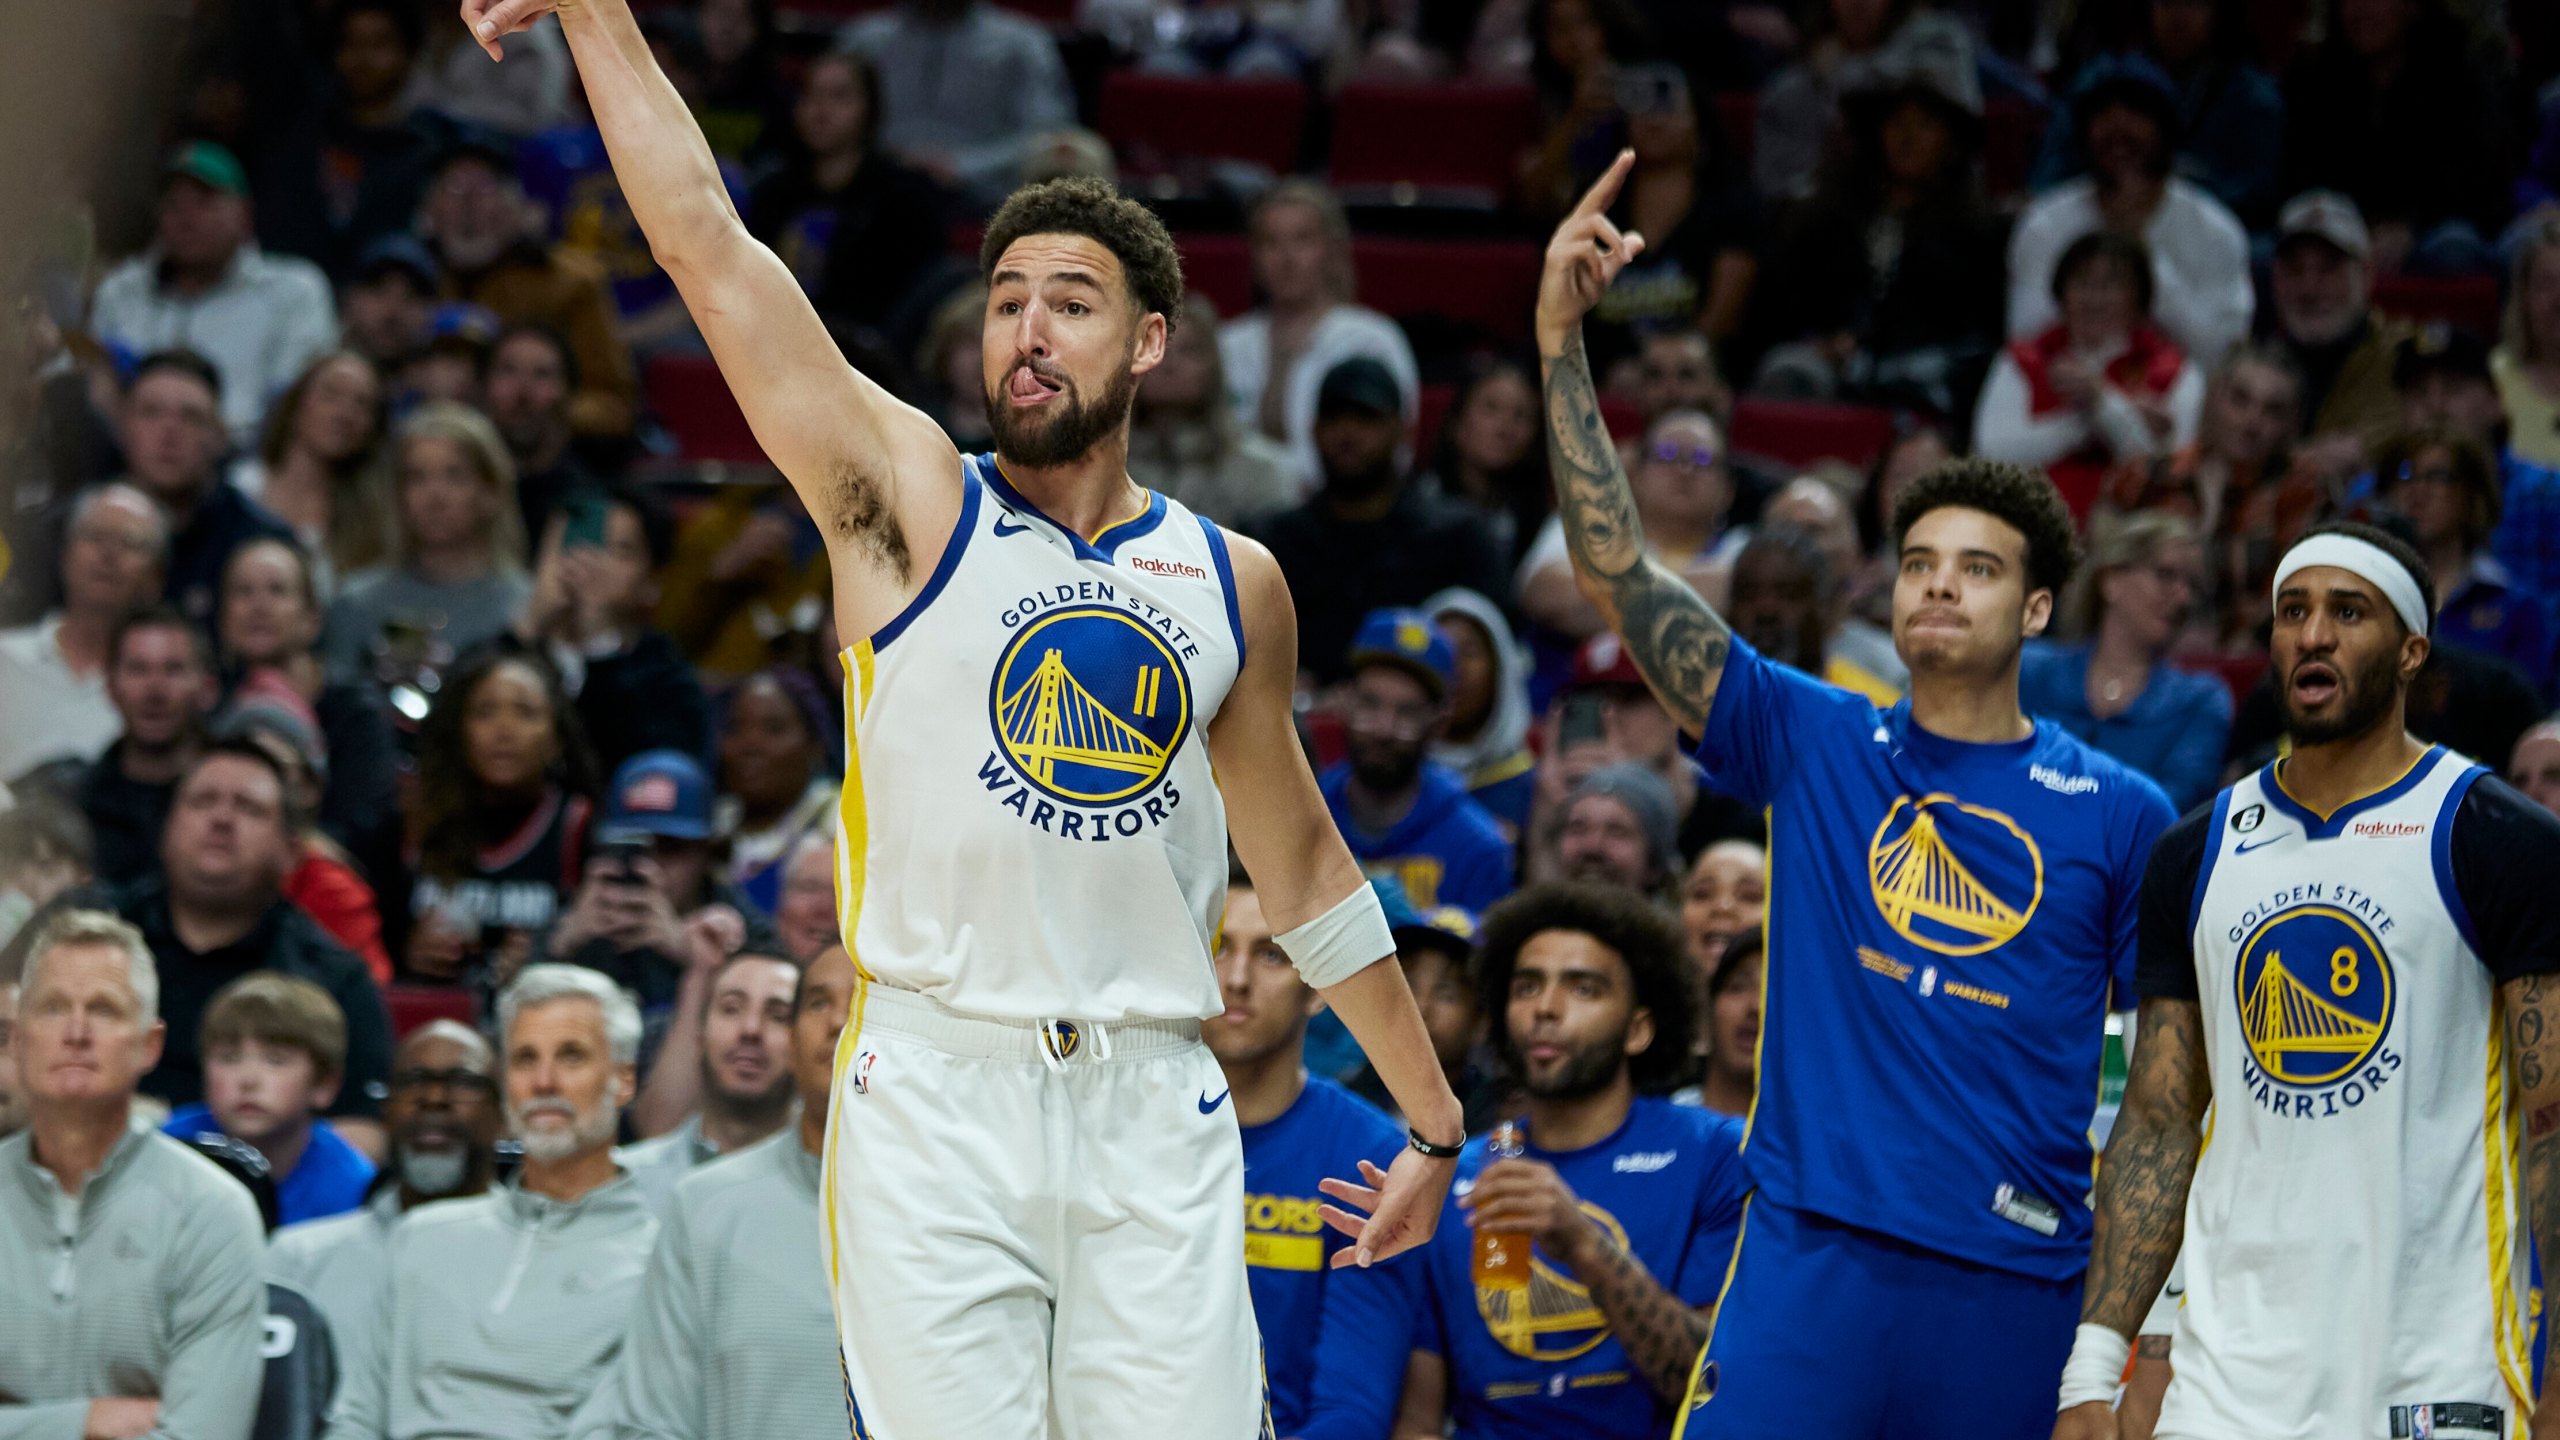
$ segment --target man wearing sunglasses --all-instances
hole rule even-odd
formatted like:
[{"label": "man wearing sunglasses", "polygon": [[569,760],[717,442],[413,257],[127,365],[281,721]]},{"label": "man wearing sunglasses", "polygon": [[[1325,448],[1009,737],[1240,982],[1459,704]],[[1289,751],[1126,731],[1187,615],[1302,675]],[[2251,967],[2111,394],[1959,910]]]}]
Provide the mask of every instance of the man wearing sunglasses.
[{"label": "man wearing sunglasses", "polygon": [[501,1120],[492,1051],[481,1035],[452,1020],[436,1020],[410,1033],[398,1046],[381,1111],[390,1144],[384,1179],[358,1211],[283,1228],[271,1240],[268,1259],[273,1277],[306,1294],[328,1322],[342,1371],[358,1345],[371,1345],[384,1278],[386,1236],[401,1214],[430,1201],[478,1196],[492,1185]]}]

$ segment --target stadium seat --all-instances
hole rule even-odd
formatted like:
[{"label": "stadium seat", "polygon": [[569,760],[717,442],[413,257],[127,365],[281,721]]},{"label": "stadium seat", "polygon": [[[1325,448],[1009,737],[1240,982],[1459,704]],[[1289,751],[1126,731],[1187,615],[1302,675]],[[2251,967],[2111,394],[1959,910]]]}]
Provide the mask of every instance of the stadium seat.
[{"label": "stadium seat", "polygon": [[1098,107],[1097,129],[1113,146],[1124,171],[1135,174],[1166,173],[1188,160],[1241,160],[1284,174],[1295,170],[1308,102],[1306,87],[1294,81],[1201,79],[1115,70],[1105,79]]},{"label": "stadium seat", "polygon": [[449,1019],[466,1026],[477,1026],[473,995],[465,989],[423,986],[391,985],[382,991],[395,1042],[412,1031],[434,1020]]},{"label": "stadium seat", "polygon": [[664,354],[648,362],[645,379],[648,404],[655,417],[677,441],[684,460],[760,465],[767,462],[724,378],[709,357]]},{"label": "stadium seat", "polygon": [[2373,305],[2384,313],[2423,323],[2440,321],[2493,344],[2499,333],[2501,317],[2498,280],[2486,275],[2437,278],[2394,276],[2376,280],[2373,292]]},{"label": "stadium seat", "polygon": [[1222,317],[1231,318],[1253,308],[1254,288],[1248,242],[1242,235],[1215,233],[1188,233],[1175,236],[1188,287],[1207,295]]},{"label": "stadium seat", "polygon": [[1837,460],[1861,467],[1869,465],[1891,440],[1894,425],[1890,411],[1873,407],[1745,398],[1737,402],[1732,417],[1730,443],[1733,450],[1800,468],[1821,460]]},{"label": "stadium seat", "polygon": [[1538,110],[1535,91],[1527,85],[1438,84],[1352,84],[1336,97],[1329,177],[1334,186],[1360,190],[1414,186],[1421,198],[1494,206],[1510,191],[1520,155],[1537,138]]},{"label": "stadium seat", "polygon": [[1528,338],[1542,254],[1541,245],[1528,241],[1467,242],[1355,236],[1354,257],[1360,303],[1396,318],[1431,315],[1477,327],[1493,338],[1516,342]]}]

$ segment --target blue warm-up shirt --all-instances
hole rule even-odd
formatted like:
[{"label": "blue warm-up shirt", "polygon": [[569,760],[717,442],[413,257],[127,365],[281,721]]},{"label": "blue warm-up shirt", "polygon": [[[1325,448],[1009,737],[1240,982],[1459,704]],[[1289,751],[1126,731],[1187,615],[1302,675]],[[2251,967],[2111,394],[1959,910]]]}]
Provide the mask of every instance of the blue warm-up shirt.
[{"label": "blue warm-up shirt", "polygon": [[[372,1162],[324,1121],[315,1121],[303,1152],[291,1172],[275,1177],[280,1226],[346,1213],[361,1206],[377,1172]],[[207,1105],[195,1104],[179,1108],[163,1126],[163,1132],[175,1138],[191,1140],[225,1133]]]},{"label": "blue warm-up shirt", "polygon": [[[1330,1305],[1317,1360],[1317,1391],[1303,1440],[1381,1440],[1391,1427],[1411,1350],[1443,1356],[1450,1380],[1449,1410],[1458,1440],[1657,1440],[1670,1434],[1676,1401],[1656,1397],[1575,1277],[1539,1251],[1527,1291],[1478,1290],[1472,1279],[1474,1237],[1457,1202],[1488,1163],[1488,1141],[1481,1136],[1466,1147],[1447,1211],[1427,1247],[1370,1272],[1385,1282],[1345,1293],[1341,1306]],[[1750,1184],[1739,1161],[1740,1120],[1658,1099],[1638,1097],[1621,1127],[1598,1143],[1570,1152],[1547,1152],[1528,1134],[1527,1156],[1553,1166],[1590,1216],[1630,1250],[1665,1288],[1693,1308],[1713,1303],[1726,1275]]]},{"label": "blue warm-up shirt", "polygon": [[1762,1197],[1981,1264],[2058,1281],[2082,1272],[2088,1260],[2093,1153],[2088,1135],[2098,1091],[2105,1009],[2132,1006],[2140,885],[2151,847],[2174,817],[2158,785],[2042,720],[2024,741],[1975,745],[1936,737],[1913,723],[1907,700],[1888,710],[1769,661],[1735,639],[1696,752],[1717,788],[1770,812],[1764,1009],[1759,1088],[1743,1155]]},{"label": "blue warm-up shirt", "polygon": [[1328,1176],[1358,1179],[1357,1160],[1365,1158],[1385,1168],[1404,1147],[1404,1135],[1381,1111],[1329,1079],[1311,1075],[1298,1099],[1274,1121],[1241,1129],[1244,1162],[1246,1243],[1249,1290],[1262,1336],[1271,1415],[1279,1435],[1294,1435],[1306,1414],[1312,1388],[1320,1323],[1332,1291],[1376,1281],[1382,1271],[1328,1268],[1335,1253],[1351,1241],[1321,1221],[1319,1206],[1327,1202],[1317,1183]]},{"label": "blue warm-up shirt", "polygon": [[1450,768],[1429,761],[1423,765],[1418,796],[1406,817],[1382,832],[1363,830],[1354,821],[1347,798],[1350,770],[1347,760],[1329,768],[1320,782],[1332,819],[1367,875],[1396,877],[1417,910],[1452,904],[1480,913],[1513,889],[1514,846],[1490,814],[1470,796],[1466,781]]}]

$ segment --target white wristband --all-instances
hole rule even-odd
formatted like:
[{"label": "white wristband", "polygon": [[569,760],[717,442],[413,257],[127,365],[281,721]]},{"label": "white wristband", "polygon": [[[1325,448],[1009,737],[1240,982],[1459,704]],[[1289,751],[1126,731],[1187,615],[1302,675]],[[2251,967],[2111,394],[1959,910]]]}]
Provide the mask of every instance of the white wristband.
[{"label": "white wristband", "polygon": [[2062,1372],[2058,1410],[2068,1410],[2088,1403],[2115,1404],[2132,1354],[2131,1341],[2104,1325],[2081,1323],[2076,1330],[2074,1344]]},{"label": "white wristband", "polygon": [[1365,882],[1323,914],[1275,938],[1310,987],[1321,990],[1347,979],[1364,968],[1397,952],[1381,903],[1373,889]]}]

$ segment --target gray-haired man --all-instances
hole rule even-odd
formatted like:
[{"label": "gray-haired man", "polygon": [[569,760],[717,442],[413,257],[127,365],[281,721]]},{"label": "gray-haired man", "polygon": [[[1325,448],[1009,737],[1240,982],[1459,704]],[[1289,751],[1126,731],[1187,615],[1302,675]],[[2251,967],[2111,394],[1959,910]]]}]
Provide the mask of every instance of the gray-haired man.
[{"label": "gray-haired man", "polygon": [[614,1160],[613,1143],[622,1107],[631,1100],[642,1023],[633,998],[600,974],[576,965],[528,965],[497,999],[506,1113],[526,1155],[521,1172],[508,1184],[476,1198],[427,1205],[409,1214],[391,1231],[374,1350],[350,1375],[332,1426],[333,1440],[534,1440],[564,1436],[618,1355],[658,1226],[633,1180]]},{"label": "gray-haired man", "polygon": [[158,1059],[165,1030],[158,1015],[158,977],[150,950],[135,927],[101,912],[70,910],[49,919],[28,948],[16,1044],[29,1128],[0,1143],[0,1435],[125,1440],[146,1436],[246,1440],[258,1406],[266,1293],[259,1274],[264,1236],[258,1210],[243,1187],[181,1143],[130,1122],[137,1083]]}]

